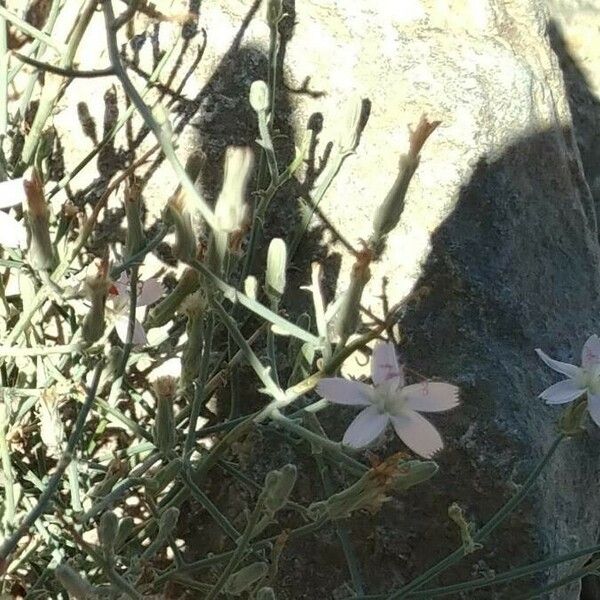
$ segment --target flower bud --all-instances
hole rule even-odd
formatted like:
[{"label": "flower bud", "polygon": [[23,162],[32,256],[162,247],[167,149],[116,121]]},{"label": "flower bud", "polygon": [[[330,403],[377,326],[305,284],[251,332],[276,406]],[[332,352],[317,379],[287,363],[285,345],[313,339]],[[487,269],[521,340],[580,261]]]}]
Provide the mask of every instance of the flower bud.
[{"label": "flower bud", "polygon": [[106,556],[111,557],[114,553],[114,545],[116,540],[119,522],[118,518],[113,511],[107,511],[102,514],[98,528],[98,535],[100,543]]},{"label": "flower bud", "polygon": [[186,313],[188,318],[186,326],[187,341],[182,352],[181,363],[181,389],[185,389],[192,384],[199,374],[200,368],[200,359],[202,355],[204,343],[204,319],[207,309],[207,301],[202,289],[188,296],[182,305],[182,310]]},{"label": "flower bud", "polygon": [[267,84],[261,80],[257,80],[252,83],[250,87],[249,100],[251,106],[255,112],[266,112],[269,107],[269,90]]},{"label": "flower bud", "polygon": [[265,507],[273,514],[279,510],[286,504],[295,484],[297,476],[297,470],[294,464],[287,464],[280,470],[275,470],[268,473],[265,479]]},{"label": "flower bud", "polygon": [[124,203],[125,207],[127,225],[126,238],[126,247],[125,254],[126,258],[130,258],[142,250],[145,244],[145,236],[143,231],[142,218],[142,207],[141,190],[138,184],[134,183],[126,187]]},{"label": "flower bud", "polygon": [[264,562],[255,562],[241,569],[232,575],[231,575],[226,584],[225,589],[226,592],[233,595],[239,595],[266,575],[268,571],[268,565]]},{"label": "flower bud", "polygon": [[568,405],[561,417],[559,423],[559,430],[564,434],[568,436],[574,436],[581,435],[585,430],[584,421],[587,415],[587,403],[584,397]]},{"label": "flower bud", "polygon": [[363,99],[359,96],[355,96],[349,100],[344,108],[337,130],[334,143],[338,151],[342,154],[347,154],[353,152],[357,146],[360,133],[362,129]]},{"label": "flower bud", "polygon": [[276,600],[276,597],[274,591],[271,587],[263,587],[257,592],[256,596],[256,600]]},{"label": "flower bud", "polygon": [[67,591],[70,597],[76,600],[86,600],[95,597],[95,590],[76,570],[66,563],[62,563],[55,568],[55,575],[59,582]]},{"label": "flower bud", "polygon": [[255,276],[250,275],[245,279],[244,284],[244,294],[254,300],[258,299],[257,298],[258,288],[258,282]]},{"label": "flower bud", "polygon": [[48,270],[54,268],[56,262],[56,258],[50,237],[49,220],[49,212],[44,194],[42,180],[37,169],[33,168],[24,176],[23,183],[26,197],[28,240],[28,259],[31,266],[34,270]]},{"label": "flower bud", "polygon": [[129,516],[126,516],[121,519],[119,523],[118,530],[115,542],[115,548],[118,550],[131,536],[134,532],[135,527],[135,523],[133,518]]},{"label": "flower bud", "polygon": [[84,286],[86,296],[91,304],[90,308],[84,319],[82,326],[82,336],[85,342],[91,344],[99,340],[102,336],[105,330],[105,305],[108,291],[110,286],[110,282],[108,278],[108,258],[96,259],[88,268]]},{"label": "flower bud", "polygon": [[192,215],[187,206],[183,192],[179,189],[169,200],[164,214],[164,218],[167,223],[175,227],[175,235],[176,241],[174,249],[175,256],[186,263],[195,256],[197,245],[197,240],[192,223]]},{"label": "flower bud", "polygon": [[251,147],[228,147],[225,153],[223,185],[215,206],[215,219],[219,230],[230,233],[244,229],[247,223],[248,213],[248,207],[246,201],[246,188],[252,174],[254,163],[254,156]]},{"label": "flower bud", "polygon": [[175,443],[175,421],[173,404],[177,391],[177,382],[176,378],[169,376],[157,377],[153,384],[154,393],[157,400],[156,418],[153,430],[153,436],[154,442],[158,449],[164,454],[168,454],[172,449]]},{"label": "flower bud", "polygon": [[336,327],[337,332],[343,343],[357,330],[360,318],[360,304],[363,292],[371,276],[369,266],[372,259],[372,255],[369,249],[366,247],[358,253],[355,263],[352,268],[350,284],[346,291],[340,307]]},{"label": "flower bud", "polygon": [[395,181],[380,207],[376,211],[373,224],[372,244],[378,255],[381,250],[381,245],[386,235],[390,233],[398,224],[405,205],[405,197],[410,182],[419,163],[420,158],[419,154],[423,145],[427,139],[440,123],[439,121],[430,122],[423,115],[415,131],[411,132],[409,140],[409,152],[401,156],[399,162],[399,171]]},{"label": "flower bud", "polygon": [[285,242],[280,238],[274,238],[271,242],[268,249],[266,273],[265,290],[269,298],[274,304],[278,304],[282,297],[286,283],[287,251]]},{"label": "flower bud", "polygon": [[469,554],[482,547],[482,545],[474,541],[472,537],[472,525],[466,521],[461,507],[455,502],[448,509],[448,515],[452,521],[456,523],[459,529],[464,553]]},{"label": "flower bud", "polygon": [[175,316],[176,312],[184,300],[191,294],[198,290],[200,286],[200,277],[197,271],[191,268],[187,268],[183,273],[175,288],[157,305],[150,311],[146,324],[148,329],[164,325]]}]

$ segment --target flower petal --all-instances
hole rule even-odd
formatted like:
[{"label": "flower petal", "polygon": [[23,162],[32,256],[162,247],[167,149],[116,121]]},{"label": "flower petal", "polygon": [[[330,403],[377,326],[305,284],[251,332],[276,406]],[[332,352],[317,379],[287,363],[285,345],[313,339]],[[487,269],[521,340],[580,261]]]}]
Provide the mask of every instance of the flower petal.
[{"label": "flower petal", "polygon": [[385,413],[381,413],[376,406],[369,406],[359,413],[350,425],[346,431],[343,438],[343,444],[356,448],[359,448],[367,445],[378,437],[384,430],[389,420],[389,416]]},{"label": "flower petal", "polygon": [[324,378],[319,383],[316,391],[323,397],[332,403],[350,405],[366,406],[371,404],[371,387],[361,382],[339,378]]},{"label": "flower petal", "polygon": [[26,239],[27,237],[26,230],[23,224],[7,213],[0,210],[0,246],[7,248],[17,248],[26,246]]},{"label": "flower petal", "polygon": [[129,277],[124,270],[120,275],[118,280],[113,282],[114,293],[117,295],[127,299],[129,298]]},{"label": "flower petal", "polygon": [[591,417],[596,424],[600,427],[600,395],[596,394],[588,394],[588,411]]},{"label": "flower petal", "polygon": [[151,278],[145,281],[144,281],[138,294],[137,301],[137,306],[145,306],[153,303],[160,299],[165,294],[165,289],[161,282],[155,278]]},{"label": "flower petal", "polygon": [[539,348],[535,351],[541,359],[552,369],[569,377],[569,378],[573,378],[580,372],[580,368],[574,365],[554,360],[547,355]]},{"label": "flower petal", "polygon": [[582,395],[585,391],[585,389],[576,384],[573,380],[568,379],[559,382],[549,387],[540,394],[539,397],[545,400],[547,404],[559,404],[571,402]]},{"label": "flower petal", "polygon": [[[134,331],[132,341],[133,346],[142,346],[147,344],[147,337],[143,327],[137,319],[134,322]],[[118,318],[115,324],[115,328],[120,339],[123,343],[127,343],[127,338],[129,319],[127,315],[125,315]]]},{"label": "flower petal", "polygon": [[406,412],[401,416],[390,417],[398,437],[414,452],[426,458],[430,458],[437,452],[443,448],[443,442],[441,436],[435,427],[426,419],[417,412],[411,410]]},{"label": "flower petal", "polygon": [[0,182],[0,209],[8,208],[22,204],[26,199],[25,190],[22,177],[17,179]]},{"label": "flower petal", "polygon": [[595,333],[588,338],[583,347],[582,352],[582,367],[586,368],[592,365],[596,365],[600,364],[600,338]]},{"label": "flower petal", "polygon": [[404,377],[403,370],[399,365],[394,344],[390,343],[384,343],[380,342],[374,347],[371,363],[372,378],[374,385],[379,385],[385,380],[397,377],[401,379],[401,385],[404,386]]},{"label": "flower petal", "polygon": [[459,402],[459,388],[448,383],[423,381],[424,382],[407,386],[402,390],[402,395],[406,398],[408,407],[413,410],[424,412],[437,412],[449,410],[457,406]]}]

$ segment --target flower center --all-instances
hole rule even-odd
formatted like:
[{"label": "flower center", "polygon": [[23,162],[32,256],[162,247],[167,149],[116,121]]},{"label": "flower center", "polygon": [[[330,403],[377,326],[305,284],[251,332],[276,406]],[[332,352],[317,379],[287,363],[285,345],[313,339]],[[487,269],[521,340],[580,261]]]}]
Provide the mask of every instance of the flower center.
[{"label": "flower center", "polygon": [[594,394],[600,394],[600,365],[593,365],[585,369],[582,369],[578,379],[580,384],[587,389],[589,393]]},{"label": "flower center", "polygon": [[387,414],[391,416],[401,416],[405,411],[407,401],[402,392],[402,388],[398,384],[397,378],[393,378],[385,381],[373,388],[371,402],[377,407],[380,414]]}]

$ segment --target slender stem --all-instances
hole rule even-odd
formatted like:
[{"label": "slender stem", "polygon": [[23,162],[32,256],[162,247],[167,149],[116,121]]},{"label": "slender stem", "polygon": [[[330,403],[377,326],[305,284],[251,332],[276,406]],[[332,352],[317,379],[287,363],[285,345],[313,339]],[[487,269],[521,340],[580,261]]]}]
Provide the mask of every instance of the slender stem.
[{"label": "slender stem", "polygon": [[[501,508],[495,514],[486,524],[473,535],[473,543],[480,543],[508,517],[524,499],[533,486],[542,471],[548,463],[564,438],[562,434],[556,438],[546,454],[530,474],[518,492]],[[410,597],[410,592],[419,588],[452,565],[462,559],[465,554],[464,548],[460,547],[441,561],[423,573],[408,584],[388,596],[386,600],[393,600]]]},{"label": "slender stem", "polygon": [[21,61],[40,70],[59,75],[68,78],[92,78],[105,77],[114,75],[114,70],[111,68],[96,70],[80,70],[68,68],[63,68],[48,64],[28,56],[15,51],[11,53]]},{"label": "slender stem", "polygon": [[116,75],[128,96],[148,127],[153,131],[167,159],[170,163],[185,190],[196,203],[197,208],[211,229],[217,229],[213,211],[202,197],[177,157],[170,137],[169,128],[159,124],[129,78],[122,64],[117,43],[114,12],[110,0],[101,0],[105,18],[108,52],[110,61]]},{"label": "slender stem", "polygon": [[5,512],[3,521],[10,526],[14,522],[16,505],[14,491],[14,478],[10,455],[10,451],[6,435],[8,423],[7,416],[7,405],[5,398],[0,405],[0,455],[4,479]]},{"label": "slender stem", "polygon": [[256,505],[249,519],[243,534],[239,540],[237,547],[234,551],[229,562],[220,575],[211,591],[206,598],[206,600],[212,600],[218,596],[231,575],[237,567],[247,550],[257,525],[263,512],[265,493],[260,495]]},{"label": "slender stem", "polygon": [[59,54],[65,54],[67,51],[67,46],[54,39],[50,36],[31,25],[1,5],[0,6],[0,16],[13,24],[14,26],[35,39],[57,50]]},{"label": "slender stem", "polygon": [[[8,124],[8,64],[9,58],[7,38],[7,25],[5,17],[0,17],[0,155],[4,155],[1,145],[7,132]],[[4,1],[1,1],[0,7],[4,9]]]},{"label": "slender stem", "polygon": [[217,277],[203,264],[196,260],[190,260],[189,265],[200,272],[207,280],[211,284],[225,294],[225,297],[233,303],[238,302],[250,310],[271,323],[276,325],[284,329],[289,334],[302,340],[313,344],[319,347],[320,343],[318,338],[276,314],[263,305],[247,296]]},{"label": "slender stem", "polygon": [[93,406],[103,367],[103,362],[99,361],[94,372],[93,380],[87,394],[86,399],[78,414],[76,422],[68,441],[67,446],[56,467],[55,471],[50,478],[45,489],[40,496],[37,503],[27,515],[13,534],[3,542],[0,548],[0,564],[4,564],[8,557],[13,551],[22,537],[26,535],[30,528],[42,515],[57,489],[66,470],[71,461],[74,452],[83,432],[87,417]]}]

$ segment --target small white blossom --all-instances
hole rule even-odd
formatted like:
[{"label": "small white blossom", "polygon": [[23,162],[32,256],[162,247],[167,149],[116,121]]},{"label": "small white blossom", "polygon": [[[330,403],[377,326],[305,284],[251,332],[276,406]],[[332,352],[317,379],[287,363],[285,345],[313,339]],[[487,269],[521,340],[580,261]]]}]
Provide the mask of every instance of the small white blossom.
[{"label": "small white blossom", "polygon": [[581,360],[581,367],[555,360],[546,355],[540,348],[536,349],[538,356],[552,369],[568,377],[566,379],[552,385],[542,392],[539,397],[546,400],[546,404],[559,404],[568,403],[587,393],[587,409],[596,424],[600,427],[600,338],[595,334],[589,337],[583,346]]},{"label": "small white blossom", "polygon": [[[119,337],[123,343],[126,343],[129,321],[130,284],[129,279],[126,273],[122,273],[119,279],[111,285],[110,294],[113,304],[113,309],[118,315],[115,324],[115,328]],[[157,278],[151,278],[143,282],[138,283],[138,289],[136,301],[137,308],[144,307],[153,303],[160,299],[164,293],[164,287]],[[133,345],[146,345],[148,341],[145,331],[140,321],[136,318],[134,324],[134,331],[132,341]]]},{"label": "small white blossom", "polygon": [[457,387],[451,384],[427,381],[417,384],[405,385],[403,371],[398,363],[393,343],[378,343],[374,350],[371,365],[373,386],[356,381],[339,378],[323,378],[317,388],[318,393],[331,402],[339,404],[361,406],[365,407],[352,422],[345,433],[343,443],[356,448],[366,446],[381,435],[387,426],[391,422],[399,438],[416,453],[428,459],[443,448],[443,442],[438,430],[419,412],[440,412],[454,408],[459,402]]}]

